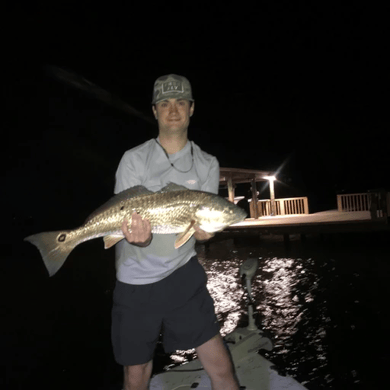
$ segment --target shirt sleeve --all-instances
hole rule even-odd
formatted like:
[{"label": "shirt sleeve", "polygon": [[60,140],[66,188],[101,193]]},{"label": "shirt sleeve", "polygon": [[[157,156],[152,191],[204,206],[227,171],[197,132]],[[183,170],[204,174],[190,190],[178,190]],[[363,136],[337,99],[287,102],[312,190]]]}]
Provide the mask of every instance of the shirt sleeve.
[{"label": "shirt sleeve", "polygon": [[219,179],[220,175],[219,166],[218,160],[214,157],[213,156],[210,166],[206,181],[202,184],[201,189],[203,191],[209,192],[213,193],[218,194],[219,190]]},{"label": "shirt sleeve", "polygon": [[141,181],[139,169],[135,165],[135,157],[128,150],[123,156],[119,164],[116,174],[115,179],[115,184],[114,193],[116,194],[134,186],[142,184]]}]

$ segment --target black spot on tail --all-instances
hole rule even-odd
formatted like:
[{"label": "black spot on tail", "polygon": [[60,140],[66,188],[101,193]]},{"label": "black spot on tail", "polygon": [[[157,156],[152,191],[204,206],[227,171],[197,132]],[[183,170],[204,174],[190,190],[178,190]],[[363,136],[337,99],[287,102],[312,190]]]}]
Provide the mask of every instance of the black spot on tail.
[{"label": "black spot on tail", "polygon": [[60,242],[64,242],[66,239],[66,234],[62,234],[58,237],[58,241]]}]

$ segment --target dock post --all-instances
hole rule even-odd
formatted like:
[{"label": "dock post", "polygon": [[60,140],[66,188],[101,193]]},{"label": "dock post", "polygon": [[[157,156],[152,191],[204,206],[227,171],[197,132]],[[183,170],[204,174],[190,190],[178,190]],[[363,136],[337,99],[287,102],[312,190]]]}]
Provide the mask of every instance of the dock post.
[{"label": "dock post", "polygon": [[342,212],[343,211],[342,204],[342,197],[339,193],[337,196],[337,203],[338,207],[337,208],[339,212]]},{"label": "dock post", "polygon": [[232,177],[230,176],[227,181],[228,187],[228,193],[229,201],[233,203],[234,203],[234,195],[235,197],[234,191],[234,187],[232,179]]},{"label": "dock post", "polygon": [[370,212],[371,218],[372,219],[374,220],[377,219],[378,215],[378,208],[379,198],[378,193],[377,193],[374,192],[370,194],[371,198]]},{"label": "dock post", "polygon": [[277,212],[276,214],[275,199],[274,182],[274,179],[269,179],[270,197],[271,215],[272,216],[276,216]]},{"label": "dock post", "polygon": [[252,192],[252,199],[254,214],[254,218],[257,219],[259,218],[258,206],[257,197],[257,193],[256,178],[255,178],[251,180],[252,188],[251,186]]}]

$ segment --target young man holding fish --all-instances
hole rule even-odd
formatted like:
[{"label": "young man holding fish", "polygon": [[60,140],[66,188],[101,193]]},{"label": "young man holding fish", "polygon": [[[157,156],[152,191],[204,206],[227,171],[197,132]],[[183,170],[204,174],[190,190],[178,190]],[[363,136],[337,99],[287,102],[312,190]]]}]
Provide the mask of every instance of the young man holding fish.
[{"label": "young man holding fish", "polygon": [[[126,219],[123,223],[122,230],[126,238],[116,245],[117,284],[114,293],[114,303],[112,317],[112,339],[115,357],[118,363],[124,365],[124,390],[146,390],[151,376],[154,350],[162,327],[164,349],[169,352],[179,349],[185,350],[194,348],[204,368],[210,377],[213,389],[238,390],[239,386],[235,377],[232,363],[219,332],[219,325],[214,312],[213,302],[206,287],[207,277],[196,257],[195,240],[208,240],[214,235],[199,228],[195,221],[189,221],[188,227],[181,237],[178,247],[176,234],[152,234],[150,221],[133,212],[130,225]],[[195,108],[190,84],[184,76],[168,75],[157,79],[154,86],[152,108],[159,127],[158,137],[128,151],[124,155],[117,170],[115,194],[140,184],[151,191],[159,191],[171,183],[195,190],[218,193],[219,179],[219,165],[216,158],[204,152],[188,138],[188,127]]]}]

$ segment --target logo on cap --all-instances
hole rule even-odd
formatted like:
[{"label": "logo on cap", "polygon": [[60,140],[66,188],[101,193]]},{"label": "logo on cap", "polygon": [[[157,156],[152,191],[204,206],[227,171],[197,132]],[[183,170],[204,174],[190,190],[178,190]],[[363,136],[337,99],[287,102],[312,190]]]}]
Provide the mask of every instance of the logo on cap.
[{"label": "logo on cap", "polygon": [[162,92],[163,94],[175,92],[180,93],[184,93],[184,88],[182,82],[176,81],[170,81],[162,84]]}]

